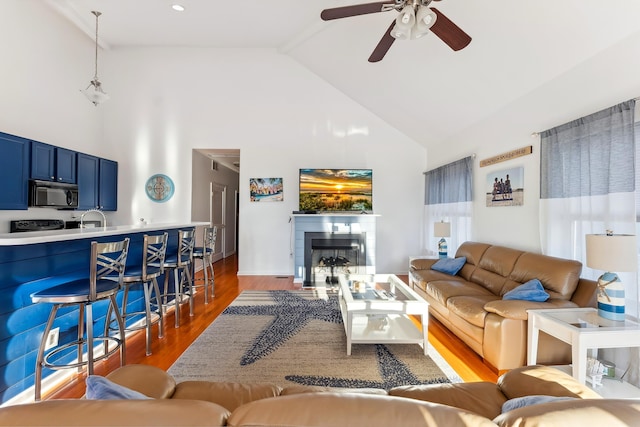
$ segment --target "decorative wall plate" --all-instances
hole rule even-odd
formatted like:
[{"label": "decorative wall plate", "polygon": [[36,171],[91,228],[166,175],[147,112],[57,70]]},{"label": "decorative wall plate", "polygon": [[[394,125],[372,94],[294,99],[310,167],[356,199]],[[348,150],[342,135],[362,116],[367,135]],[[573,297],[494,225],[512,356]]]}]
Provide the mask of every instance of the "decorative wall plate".
[{"label": "decorative wall plate", "polygon": [[147,195],[152,201],[160,203],[166,202],[173,196],[175,189],[174,183],[167,175],[161,174],[155,174],[148,179],[145,186],[145,190]]}]

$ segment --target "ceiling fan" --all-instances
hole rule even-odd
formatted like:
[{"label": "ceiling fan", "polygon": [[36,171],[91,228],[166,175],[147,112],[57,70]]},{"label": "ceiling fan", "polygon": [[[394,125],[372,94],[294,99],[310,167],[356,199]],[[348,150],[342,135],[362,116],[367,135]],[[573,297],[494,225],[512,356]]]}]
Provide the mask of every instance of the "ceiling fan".
[{"label": "ceiling fan", "polygon": [[461,50],[471,42],[471,37],[438,10],[429,6],[431,2],[441,0],[389,0],[385,1],[325,9],[321,13],[321,18],[326,21],[348,17],[394,10],[399,12],[398,16],[392,23],[368,59],[369,62],[377,62],[383,59],[388,50],[396,39],[412,39],[421,37],[431,31],[454,51]]}]

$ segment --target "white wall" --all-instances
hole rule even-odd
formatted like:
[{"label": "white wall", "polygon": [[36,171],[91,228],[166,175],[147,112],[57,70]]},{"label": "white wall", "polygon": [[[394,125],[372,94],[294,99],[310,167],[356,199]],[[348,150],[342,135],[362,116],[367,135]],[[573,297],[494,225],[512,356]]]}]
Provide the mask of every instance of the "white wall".
[{"label": "white wall", "polygon": [[[538,217],[539,143],[531,134],[640,95],[640,35],[633,36],[527,95],[425,154],[425,150],[286,56],[271,50],[195,49],[130,49],[101,52],[100,78],[112,99],[96,109],[79,92],[93,75],[93,41],[39,2],[3,2],[0,17],[0,52],[8,65],[2,67],[0,82],[0,130],[119,161],[119,211],[109,217],[110,224],[132,223],[143,217],[155,223],[191,219],[191,149],[196,148],[241,148],[239,266],[242,274],[291,274],[293,266],[290,254],[289,213],[297,208],[297,176],[299,167],[366,167],[374,169],[374,210],[382,216],[378,222],[378,271],[404,272],[407,258],[419,252],[422,245],[422,171],[476,153],[474,217],[475,240],[540,251]],[[522,207],[487,208],[482,197],[488,172],[521,165],[525,167],[525,201]],[[283,203],[249,203],[248,178],[283,176],[286,196]],[[144,181],[155,172],[170,175],[178,188],[173,199],[161,205],[148,200],[144,193]],[[0,225],[8,231],[8,220],[26,217],[70,217],[69,213],[39,209],[0,212]],[[481,169],[479,160],[531,144],[534,154]]]},{"label": "white wall", "polygon": [[[241,148],[239,257],[241,274],[293,274],[288,216],[298,205],[298,169],[302,167],[370,168],[374,170],[374,211],[381,215],[378,225],[378,268],[384,272],[405,272],[408,257],[420,251],[422,207],[422,174],[426,165],[426,150],[287,57],[273,50],[177,49],[132,49],[100,51],[100,78],[112,100],[95,108],[80,93],[93,75],[93,41],[40,2],[3,2],[0,17],[0,52],[6,61],[0,80],[0,131],[6,132],[119,161],[119,212],[109,214],[109,224],[135,223],[141,218],[154,223],[191,220],[191,149],[196,148]],[[285,193],[283,203],[249,203],[248,188],[249,177],[284,177]],[[176,186],[175,196],[167,203],[154,203],[146,197],[143,186],[149,176],[160,172],[171,176]],[[27,211],[0,211],[1,231],[8,231],[8,219],[43,217],[69,219],[72,213],[32,208]]]},{"label": "white wall", "polygon": [[[108,158],[110,152],[97,142],[101,140],[102,122],[102,111],[91,104],[79,90],[86,88],[94,73],[94,45],[91,39],[69,24],[67,20],[39,2],[27,1],[2,2],[2,10],[0,14],[0,56],[3,60],[0,70],[0,131]],[[72,213],[43,208],[33,208],[26,211],[0,211],[0,232],[9,232],[9,220],[27,218],[52,218],[69,219]],[[108,81],[109,77],[105,73],[103,81]]]},{"label": "white wall", "polygon": [[[418,252],[420,247],[423,189],[422,173],[426,165],[425,149],[355,103],[286,56],[271,50],[202,49],[190,48],[161,49],[147,48],[112,50],[107,56],[109,75],[117,75],[108,83],[112,100],[102,106],[105,117],[105,144],[113,149],[120,164],[120,202],[116,220],[125,224],[143,216],[153,223],[191,219],[191,150],[211,148],[241,149],[240,195],[239,274],[293,274],[293,259],[291,254],[289,214],[298,208],[298,169],[303,167],[372,168],[374,172],[374,211],[381,216],[378,223],[378,270],[382,272],[405,273],[409,256]],[[284,181],[284,202],[254,203],[249,202],[249,177],[282,177]],[[165,173],[174,180],[176,191],[174,197],[166,203],[159,204],[149,201],[144,194],[144,181],[154,173]]]},{"label": "white wall", "polygon": [[[436,167],[472,153],[476,153],[474,169],[474,199],[473,218],[474,240],[541,252],[539,221],[540,146],[538,137],[531,137],[532,133],[542,131],[592,113],[640,95],[640,35],[633,35],[615,46],[591,58],[587,61],[492,115],[489,119],[463,131],[453,140],[444,142],[441,146],[428,152],[428,169]],[[486,207],[484,195],[487,175],[495,171],[520,166],[524,166],[524,207]],[[533,145],[533,154],[483,168],[479,168],[479,161],[528,145]]]}]

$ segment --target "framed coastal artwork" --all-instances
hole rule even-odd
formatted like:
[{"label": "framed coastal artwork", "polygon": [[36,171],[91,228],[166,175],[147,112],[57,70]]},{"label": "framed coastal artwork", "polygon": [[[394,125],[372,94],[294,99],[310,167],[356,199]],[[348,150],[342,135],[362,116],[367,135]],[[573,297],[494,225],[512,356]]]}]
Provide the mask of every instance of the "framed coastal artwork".
[{"label": "framed coastal artwork", "polygon": [[516,167],[509,169],[499,170],[487,174],[486,191],[486,204],[488,207],[511,206],[522,206],[524,193],[524,167]]},{"label": "framed coastal artwork", "polygon": [[283,201],[283,178],[250,178],[250,198],[251,202],[268,202]]}]

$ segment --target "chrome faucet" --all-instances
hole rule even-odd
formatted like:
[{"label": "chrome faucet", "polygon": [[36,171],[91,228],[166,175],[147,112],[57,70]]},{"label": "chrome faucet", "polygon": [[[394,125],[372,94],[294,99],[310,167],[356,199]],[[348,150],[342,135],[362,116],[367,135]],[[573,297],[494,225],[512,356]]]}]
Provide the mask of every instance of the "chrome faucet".
[{"label": "chrome faucet", "polygon": [[107,225],[106,217],[102,211],[98,209],[91,209],[86,211],[81,215],[80,220],[80,229],[85,228],[84,225],[84,216],[90,213],[97,213],[101,215],[103,220],[103,227],[106,227]]}]

